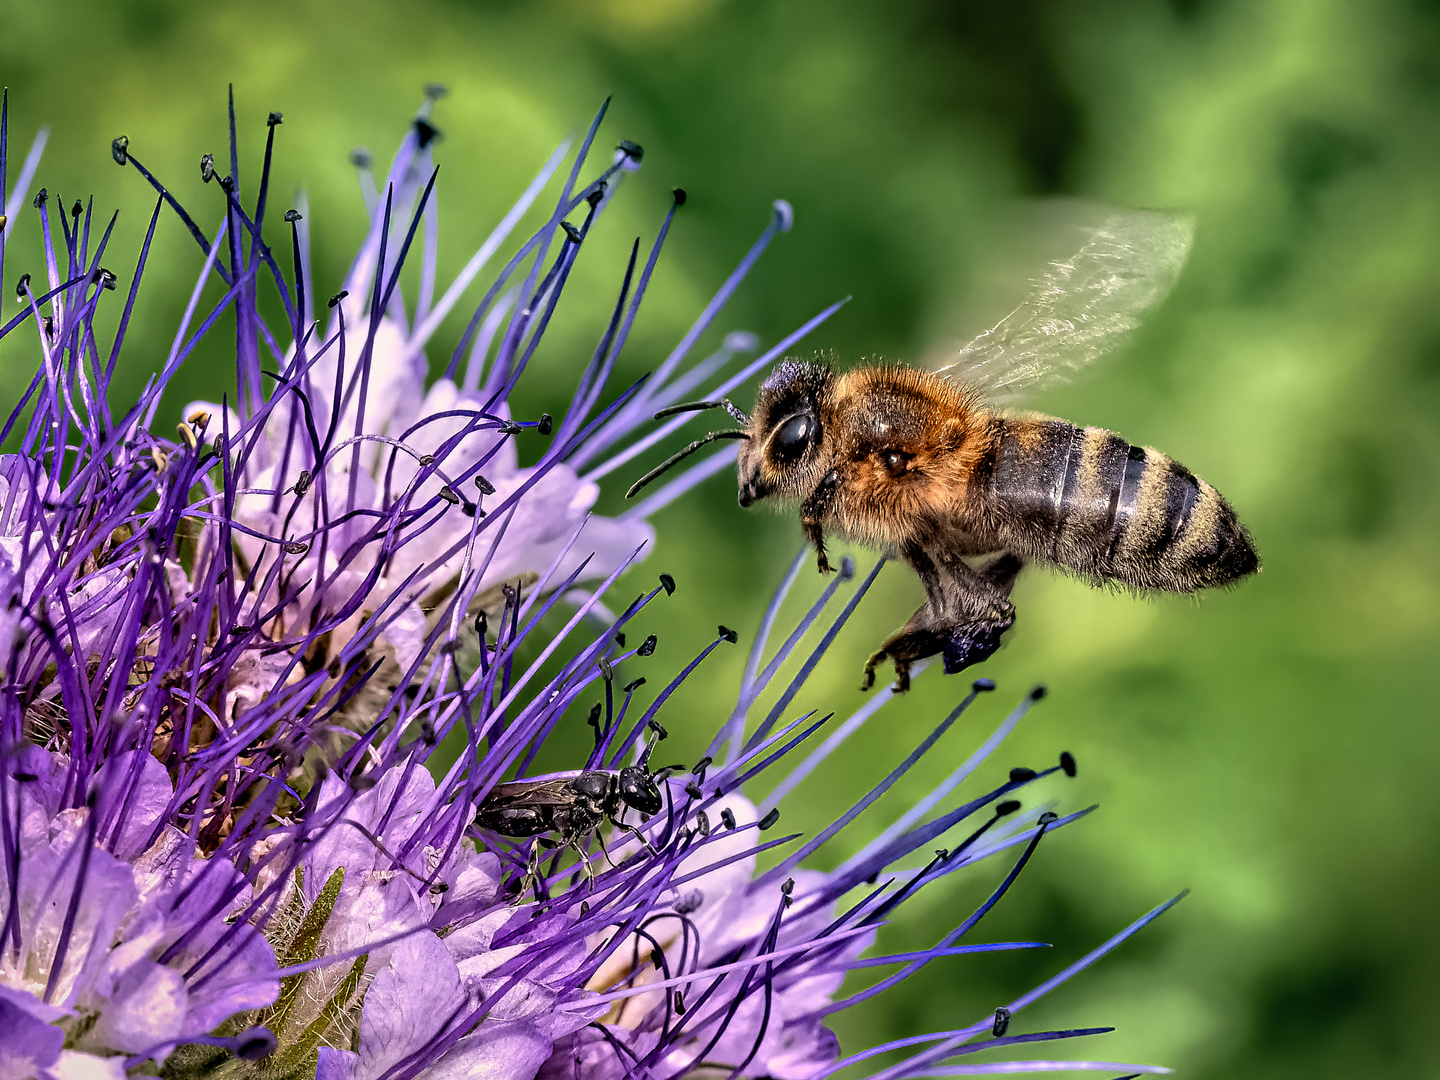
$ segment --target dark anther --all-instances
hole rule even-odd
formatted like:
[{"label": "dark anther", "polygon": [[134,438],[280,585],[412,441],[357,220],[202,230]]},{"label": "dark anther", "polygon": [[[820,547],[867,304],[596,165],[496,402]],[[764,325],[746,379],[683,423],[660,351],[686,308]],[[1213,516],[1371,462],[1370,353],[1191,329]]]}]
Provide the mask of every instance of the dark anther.
[{"label": "dark anther", "polygon": [[1002,1006],[995,1010],[992,1028],[993,1037],[1000,1038],[1004,1036],[1008,1029],[1012,1015],[1009,1009]]},{"label": "dark anther", "polygon": [[651,633],[637,649],[637,656],[648,657],[654,653],[657,643],[657,636]]},{"label": "dark anther", "polygon": [[732,830],[738,826],[733,812],[730,808],[726,807],[721,810],[721,816],[722,822],[726,828]]},{"label": "dark anther", "polygon": [[1074,778],[1077,773],[1077,767],[1075,759],[1070,752],[1066,751],[1061,753],[1059,761],[1061,769],[1065,773],[1067,777]]},{"label": "dark anther", "polygon": [[598,728],[600,716],[602,710],[601,703],[597,701],[592,705],[587,718],[587,724],[594,728]]},{"label": "dark anther", "polygon": [[703,790],[696,781],[692,780],[686,783],[685,790],[687,795],[694,799],[699,800],[703,799],[704,795]]},{"label": "dark anther", "polygon": [[603,198],[608,185],[603,181],[598,181],[595,188],[586,198],[587,203],[592,209],[596,207]]},{"label": "dark anther", "polygon": [[793,878],[788,878],[781,886],[781,893],[785,896],[790,896],[793,894],[794,886],[794,882]]},{"label": "dark anther", "polygon": [[672,190],[672,194],[676,207],[681,206],[685,204],[688,197],[685,189],[677,187]]},{"label": "dark anther", "polygon": [[[42,321],[42,325],[44,333],[47,339],[53,339],[54,333],[54,325],[53,316],[45,315]],[[47,507],[47,509],[53,509],[53,507]]]},{"label": "dark anther", "polygon": [[342,290],[331,297],[328,302],[328,307],[332,309],[341,303],[348,295],[348,290]]},{"label": "dark anther", "polygon": [[23,273],[17,281],[15,292],[18,300],[25,300],[26,292],[32,276],[28,273]]},{"label": "dark anther", "polygon": [[1048,811],[1041,814],[1038,819],[1038,823],[1042,826],[1047,826],[1058,819],[1058,814]]},{"label": "dark anther", "polygon": [[83,207],[82,202],[77,198],[71,208],[71,216],[78,219],[83,212]]},{"label": "dark anther", "polygon": [[638,144],[629,140],[621,140],[616,149],[632,160],[638,163],[643,160],[644,152],[642,147]]},{"label": "dark anther", "polygon": [[476,504],[469,501],[462,501],[461,506],[462,513],[468,517],[475,517],[478,511],[481,517],[486,516],[484,512],[479,510]]},{"label": "dark anther", "polygon": [[274,1053],[278,1046],[278,1039],[268,1028],[261,1026],[254,1026],[237,1035],[233,1044],[233,1055],[242,1060],[251,1062],[258,1061]]},{"label": "dark anther", "polygon": [[547,413],[542,413],[537,424],[537,429],[540,435],[545,436],[549,436],[553,430],[553,418]]},{"label": "dark anther", "polygon": [[646,680],[643,676],[626,684],[622,687],[622,691],[628,694],[632,693],[637,689],[645,684]]},{"label": "dark anther", "polygon": [[617,632],[614,636],[614,640],[618,647],[623,649],[626,645],[626,635],[622,632]]},{"label": "dark anther", "polygon": [[1007,800],[998,804],[995,809],[995,813],[997,817],[1007,816],[1017,811],[1021,808],[1021,803],[1017,800]]},{"label": "dark anther", "polygon": [[775,825],[778,821],[780,816],[780,812],[778,807],[771,809],[758,823],[758,829],[762,831],[766,831]]},{"label": "dark anther", "polygon": [[582,238],[579,229],[570,222],[561,220],[560,224],[570,241],[577,245],[581,244]]},{"label": "dark anther", "polygon": [[674,593],[676,586],[674,578],[667,573],[660,573],[659,578],[660,584],[668,596]]},{"label": "dark anther", "polygon": [[874,885],[878,880],[879,872],[878,870],[871,874],[864,882],[868,885]]},{"label": "dark anther", "polygon": [[253,631],[254,627],[247,625],[237,625],[232,627],[229,633],[236,636],[249,634]]},{"label": "dark anther", "polygon": [[227,175],[219,178],[218,182],[223,191],[229,193],[233,193],[235,189],[235,183],[233,177]]},{"label": "dark anther", "polygon": [[292,490],[295,495],[300,496],[305,495],[312,482],[312,476],[310,472],[302,469]]},{"label": "dark anther", "polygon": [[1043,684],[1036,686],[1031,692],[1029,696],[1032,701],[1038,701],[1045,697],[1047,693],[1047,687]]},{"label": "dark anther", "polygon": [[364,169],[370,168],[372,163],[372,156],[368,149],[361,147],[357,147],[351,151],[349,158],[352,165],[357,168]]},{"label": "dark anther", "polygon": [[128,157],[128,149],[129,141],[128,136],[121,135],[112,140],[111,149],[112,157],[116,163],[121,166],[127,165]]},{"label": "dark anther", "polygon": [[17,772],[13,775],[13,779],[22,783],[38,781],[40,775],[28,772]]},{"label": "dark anther", "polygon": [[737,632],[722,625],[718,625],[718,631],[719,637],[732,644],[737,643],[738,639]]},{"label": "dark anther", "polygon": [[977,693],[984,692],[989,692],[995,690],[996,685],[993,680],[986,678],[976,679],[972,684],[972,690]]},{"label": "dark anther", "polygon": [[713,757],[706,756],[696,763],[696,765],[692,768],[691,773],[698,776],[703,776],[705,771],[713,761]]},{"label": "dark anther", "polygon": [[950,854],[949,850],[945,848],[938,848],[933,851],[938,861],[942,862],[948,859]]},{"label": "dark anther", "polygon": [[685,1011],[685,1006],[683,1000],[681,991],[677,989],[673,993],[673,997],[674,1011],[680,1015],[684,1015]]},{"label": "dark anther", "polygon": [[499,425],[500,432],[507,435],[514,435],[519,433],[522,429],[520,425],[513,421],[506,420],[501,422]]},{"label": "dark anther", "polygon": [[272,111],[268,113],[267,122],[267,127],[273,128],[283,123],[283,113],[276,111]]},{"label": "dark anther", "polygon": [[417,118],[414,123],[418,144],[421,149],[425,148],[441,136],[440,130],[424,118]]},{"label": "dark anther", "polygon": [[98,269],[98,279],[103,289],[111,291],[115,290],[117,286],[117,277],[113,272],[103,266]]},{"label": "dark anther", "polygon": [[707,814],[702,810],[696,812],[696,827],[701,835],[708,835],[710,831],[710,822]]},{"label": "dark anther", "polygon": [[484,610],[480,610],[477,614],[474,621],[474,627],[477,635],[483,639],[488,632],[488,618]]},{"label": "dark anther", "polygon": [[428,891],[432,895],[442,895],[448,892],[449,888],[449,884],[442,882],[436,882],[431,884]]},{"label": "dark anther", "polygon": [[423,91],[426,98],[431,101],[437,101],[445,96],[448,92],[448,88],[443,84],[435,82],[430,82],[425,84]]},{"label": "dark anther", "polygon": [[668,732],[657,720],[650,720],[647,725],[648,729],[655,734],[658,740],[664,740],[668,738]]},{"label": "dark anther", "polygon": [[440,488],[438,494],[443,500],[452,505],[458,505],[461,501],[460,496],[452,489],[447,485]]},{"label": "dark anther", "polygon": [[422,717],[419,722],[419,729],[421,738],[426,745],[433,745],[436,741],[436,734],[433,723],[428,717]]},{"label": "dark anther", "polygon": [[209,184],[216,176],[214,164],[214,158],[213,154],[207,153],[202,155],[200,163],[200,170],[203,182]]},{"label": "dark anther", "polygon": [[32,200],[32,206],[38,210],[43,208],[48,200],[48,190],[42,186]]},{"label": "dark anther", "polygon": [[284,215],[284,220],[288,223],[294,223],[303,220],[303,215],[293,208],[286,211]]},{"label": "dark anther", "polygon": [[497,489],[482,475],[475,476],[475,485],[483,495],[493,495]]},{"label": "dark anther", "polygon": [[1009,777],[1011,783],[1019,783],[1028,781],[1034,779],[1037,774],[1033,769],[1022,767],[1015,767],[1010,770]]},{"label": "dark anther", "polygon": [[704,904],[704,893],[698,889],[693,889],[679,897],[673,906],[676,913],[680,915],[687,915],[699,909]]},{"label": "dark anther", "polygon": [[589,901],[582,901],[580,906],[579,913],[582,918],[589,914]]},{"label": "dark anther", "polygon": [[297,541],[288,541],[283,544],[284,551],[288,554],[293,555],[301,555],[308,551],[309,544]]}]

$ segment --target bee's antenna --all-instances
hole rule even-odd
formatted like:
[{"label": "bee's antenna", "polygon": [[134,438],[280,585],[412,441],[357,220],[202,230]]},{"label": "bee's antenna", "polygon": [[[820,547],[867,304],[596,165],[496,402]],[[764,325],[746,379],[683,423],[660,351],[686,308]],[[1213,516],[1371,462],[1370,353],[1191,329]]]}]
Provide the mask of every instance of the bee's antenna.
[{"label": "bee's antenna", "polygon": [[727,399],[721,399],[713,401],[699,401],[674,405],[661,410],[654,414],[654,419],[661,419],[681,413],[699,411],[715,408],[722,408],[738,422],[744,424],[749,424],[749,416]]},{"label": "bee's antenna", "polygon": [[625,498],[631,499],[644,487],[677,464],[709,443],[721,439],[749,439],[750,435],[746,431],[738,429],[711,432],[702,438],[691,443],[637,480],[627,491]]}]

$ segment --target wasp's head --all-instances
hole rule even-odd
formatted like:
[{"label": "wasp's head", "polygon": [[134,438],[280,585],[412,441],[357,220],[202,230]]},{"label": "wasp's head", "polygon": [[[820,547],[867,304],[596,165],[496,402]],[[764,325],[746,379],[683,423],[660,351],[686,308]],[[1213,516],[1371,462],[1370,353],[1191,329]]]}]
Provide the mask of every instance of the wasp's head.
[{"label": "wasp's head", "polygon": [[652,815],[659,812],[663,807],[662,795],[654,777],[644,764],[621,769],[618,780],[620,800],[626,805],[644,815]]},{"label": "wasp's head", "polygon": [[786,361],[776,367],[759,389],[749,427],[750,438],[742,444],[737,462],[740,505],[745,506],[769,496],[800,497],[814,489],[825,470],[823,407],[829,396],[835,375],[828,366],[812,362]]}]

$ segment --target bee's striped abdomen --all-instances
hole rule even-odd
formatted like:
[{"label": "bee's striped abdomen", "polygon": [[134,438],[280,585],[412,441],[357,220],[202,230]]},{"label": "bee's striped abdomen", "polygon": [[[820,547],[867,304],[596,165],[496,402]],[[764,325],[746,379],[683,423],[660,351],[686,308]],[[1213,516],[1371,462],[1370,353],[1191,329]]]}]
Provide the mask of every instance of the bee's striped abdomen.
[{"label": "bee's striped abdomen", "polygon": [[1235,580],[1258,569],[1258,559],[1246,533],[1225,501],[1214,489],[1165,454],[1130,444],[1112,432],[1048,420],[1005,420],[995,447],[990,484],[997,530],[1006,548],[1028,557],[1055,563],[1090,576],[1143,588],[1186,592]]}]

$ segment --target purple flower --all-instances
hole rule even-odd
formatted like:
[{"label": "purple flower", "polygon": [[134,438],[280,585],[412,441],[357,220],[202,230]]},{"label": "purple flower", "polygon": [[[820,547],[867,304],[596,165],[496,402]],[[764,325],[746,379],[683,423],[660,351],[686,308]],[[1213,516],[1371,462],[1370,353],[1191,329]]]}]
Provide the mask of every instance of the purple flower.
[{"label": "purple flower", "polygon": [[[228,173],[201,159],[224,220],[212,238],[119,137],[111,151],[161,196],[129,285],[103,266],[110,235],[85,207],[35,193],[44,273],[19,277],[20,313],[0,327],[0,348],[34,357],[37,374],[3,430],[19,447],[0,464],[0,1025],[0,1077],[265,1075],[368,1079],[722,1075],[811,1080],[889,1053],[881,1077],[1054,1069],[1050,1061],[970,1064],[972,1052],[1085,1035],[1096,1029],[1010,1033],[1010,1017],[1154,919],[1167,903],[991,1018],[865,1050],[842,1049],[826,1022],[934,962],[1037,943],[972,941],[973,932],[1050,833],[1080,817],[1016,798],[1037,779],[1075,765],[1016,770],[998,788],[957,794],[1040,695],[1030,695],[946,782],[830,872],[806,865],[821,847],[862,818],[990,686],[981,680],[934,732],[815,837],[772,834],[787,796],[893,697],[885,690],[841,725],[798,706],[808,678],[879,572],[857,583],[848,563],[779,646],[769,636],[803,563],[797,559],[763,622],[733,708],[694,767],[654,768],[676,688],[715,649],[738,640],[727,628],[650,698],[637,677],[655,643],[640,637],[646,606],[677,587],[667,575],[632,604],[607,607],[608,590],[651,546],[647,515],[733,461],[733,447],[698,461],[618,519],[592,515],[600,485],[689,419],[651,426],[650,416],[687,396],[729,394],[839,308],[831,307],[737,371],[732,362],[757,343],[741,333],[698,362],[690,353],[791,212],[786,204],[688,332],[645,381],[617,389],[611,379],[684,193],[678,192],[645,259],[635,245],[610,318],[562,417],[516,418],[508,405],[590,235],[642,151],[629,142],[582,181],[599,116],[563,176],[564,143],[451,286],[437,290],[434,89],[379,187],[357,154],[372,223],[342,287],[316,321],[305,206],[274,219],[267,178],[281,116],[272,114],[254,202],[243,202],[232,112]],[[170,207],[197,242],[203,267],[171,350],[134,403],[113,401],[111,385],[162,211]],[[1003,882],[986,902],[911,955],[867,957],[877,931],[920,891],[988,857],[1010,860]],[[164,391],[201,339],[222,331],[236,346],[235,394],[175,410]],[[427,343],[501,250],[512,250],[477,299],[443,376],[427,386]],[[594,748],[565,773],[533,775],[540,748],[587,711]],[[0,108],[1,261],[44,143],[36,140],[15,192],[6,193],[8,102]],[[550,189],[553,207],[533,236],[511,243],[513,226]],[[95,313],[124,297],[116,334],[99,333]],[[401,268],[419,259],[418,295],[402,295]],[[872,967],[889,974],[860,990],[846,977]],[[431,755],[447,739],[463,749],[445,769]],[[201,298],[216,279],[224,295],[207,310]],[[519,466],[523,439],[539,460]]]},{"label": "purple flower", "polygon": [[[63,810],[69,760],[30,745],[13,751],[6,774],[13,799],[11,875],[0,881],[0,905],[6,913],[4,951],[0,955],[0,979],[7,1008],[61,1029],[65,1046],[86,1054],[147,1054],[208,1033],[231,1016],[267,1003],[277,993],[275,955],[254,926],[228,924],[247,904],[250,890],[243,876],[227,861],[202,859],[186,836],[159,821],[172,793],[164,768],[150,755],[134,750],[111,759],[94,782],[97,789],[134,769],[139,775],[130,792],[132,814],[108,847],[98,844],[104,799],[93,795],[84,806]],[[222,988],[186,975],[207,967],[223,968],[236,984]],[[56,1057],[35,1056],[34,1066],[54,1067]],[[51,1045],[37,1033],[35,1047]],[[144,843],[158,825],[158,840]]]}]

